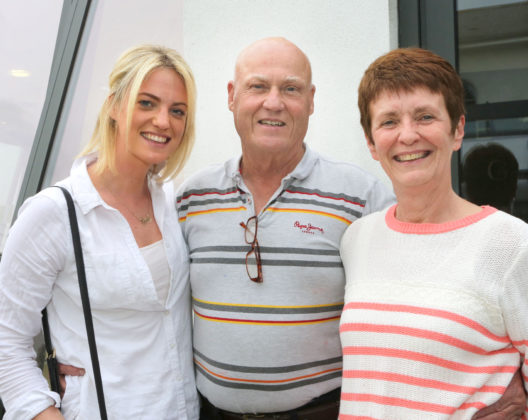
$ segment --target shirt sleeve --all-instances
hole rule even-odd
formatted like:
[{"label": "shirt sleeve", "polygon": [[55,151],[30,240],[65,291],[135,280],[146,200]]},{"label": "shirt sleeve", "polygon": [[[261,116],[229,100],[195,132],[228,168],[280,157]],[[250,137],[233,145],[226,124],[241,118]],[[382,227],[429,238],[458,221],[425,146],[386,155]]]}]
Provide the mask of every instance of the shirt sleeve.
[{"label": "shirt sleeve", "polygon": [[14,419],[19,420],[30,419],[50,405],[58,405],[60,400],[58,394],[50,391],[47,382],[36,362],[32,339],[41,331],[41,312],[50,300],[55,279],[64,265],[69,231],[68,218],[65,207],[62,211],[54,200],[42,193],[26,201],[19,212],[19,216],[9,233],[0,264],[0,343],[0,395],[7,411],[4,420]]},{"label": "shirt sleeve", "polygon": [[525,389],[528,394],[528,367],[526,359],[526,354],[528,347],[528,303],[527,299],[528,293],[528,238],[520,248],[519,252],[515,253],[509,269],[504,278],[504,290],[501,302],[502,311],[508,334],[513,344],[521,354],[523,359],[521,370]]},{"label": "shirt sleeve", "polygon": [[364,214],[365,215],[375,212],[380,211],[394,204],[396,200],[394,193],[384,184],[380,181],[376,180],[371,189],[368,196]]}]

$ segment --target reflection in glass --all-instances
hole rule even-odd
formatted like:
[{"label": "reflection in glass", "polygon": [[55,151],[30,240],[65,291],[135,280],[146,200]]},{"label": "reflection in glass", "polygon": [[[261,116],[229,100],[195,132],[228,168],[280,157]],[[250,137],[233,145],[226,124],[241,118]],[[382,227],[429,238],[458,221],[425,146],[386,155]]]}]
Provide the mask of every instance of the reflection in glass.
[{"label": "reflection in glass", "polygon": [[2,59],[2,70],[0,74],[0,145],[0,254],[1,254],[10,225],[36,131],[45,97],[62,8],[63,0],[27,0],[23,2],[3,2],[0,11],[0,39],[4,41],[0,43],[0,55]]},{"label": "reflection in glass", "polygon": [[[528,0],[458,0],[458,47],[459,69],[466,91],[467,120],[461,154],[460,178],[462,195],[478,204],[490,204],[510,212],[528,222],[528,82]],[[508,195],[514,195],[513,202],[508,202]],[[508,180],[516,177],[516,184]],[[513,160],[517,162],[517,170]]]}]

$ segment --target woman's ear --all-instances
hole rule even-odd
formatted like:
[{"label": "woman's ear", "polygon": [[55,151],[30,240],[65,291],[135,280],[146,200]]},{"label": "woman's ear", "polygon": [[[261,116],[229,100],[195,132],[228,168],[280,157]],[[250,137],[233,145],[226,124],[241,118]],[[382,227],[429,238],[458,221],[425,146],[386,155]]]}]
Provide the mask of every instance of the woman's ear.
[{"label": "woman's ear", "polygon": [[375,144],[371,138],[365,133],[366,142],[370,152],[373,159],[379,161],[379,156],[378,158],[377,150]]},{"label": "woman's ear", "polygon": [[108,113],[112,120],[116,121],[118,118],[119,108],[115,102],[114,104],[114,95],[116,94],[112,94],[108,96],[106,100],[108,108]]},{"label": "woman's ear", "polygon": [[465,121],[465,117],[466,116],[462,115],[459,120],[455,129],[453,138],[454,140],[453,146],[453,150],[456,151],[460,149],[462,144],[462,142],[465,132],[464,133]]}]

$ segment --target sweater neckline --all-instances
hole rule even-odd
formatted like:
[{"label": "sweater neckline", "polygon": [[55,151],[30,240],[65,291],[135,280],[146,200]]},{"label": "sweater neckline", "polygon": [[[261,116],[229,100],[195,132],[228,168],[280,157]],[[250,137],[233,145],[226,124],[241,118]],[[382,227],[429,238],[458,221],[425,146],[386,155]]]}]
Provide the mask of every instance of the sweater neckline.
[{"label": "sweater neckline", "polygon": [[387,211],[385,215],[385,221],[388,227],[393,230],[401,233],[416,234],[436,234],[443,233],[466,227],[479,221],[496,212],[498,210],[493,207],[486,205],[478,212],[460,219],[443,223],[417,223],[403,222],[396,219],[395,215],[397,204],[393,204]]}]

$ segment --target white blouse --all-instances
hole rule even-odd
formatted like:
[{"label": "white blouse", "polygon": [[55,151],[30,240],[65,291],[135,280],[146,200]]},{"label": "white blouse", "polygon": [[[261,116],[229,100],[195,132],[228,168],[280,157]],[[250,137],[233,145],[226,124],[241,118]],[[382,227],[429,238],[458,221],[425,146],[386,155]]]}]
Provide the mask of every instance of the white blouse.
[{"label": "white blouse", "polygon": [[[107,409],[109,419],[198,419],[199,406],[194,378],[191,335],[191,308],[187,249],[178,223],[171,183],[161,186],[151,179],[149,186],[153,201],[154,215],[164,238],[163,243],[171,273],[166,299],[161,304],[148,266],[141,254],[128,223],[122,215],[103,201],[92,184],[86,169],[86,162],[96,156],[76,160],[69,178],[59,183],[71,191],[76,207]],[[4,420],[29,420],[51,404],[59,403],[59,395],[50,391],[34,359],[33,338],[41,330],[41,309],[47,305],[52,340],[59,362],[85,368],[87,373],[82,377],[67,377],[67,387],[62,403],[62,412],[66,419],[99,419],[96,394],[81,304],[66,203],[62,192],[56,188],[48,188],[25,202],[9,235],[0,264],[0,396],[7,410]]]},{"label": "white blouse", "polygon": [[168,264],[167,256],[164,247],[163,240],[161,240],[141,248],[139,249],[150,271],[159,301],[162,305],[166,301],[170,284],[170,268]]}]

